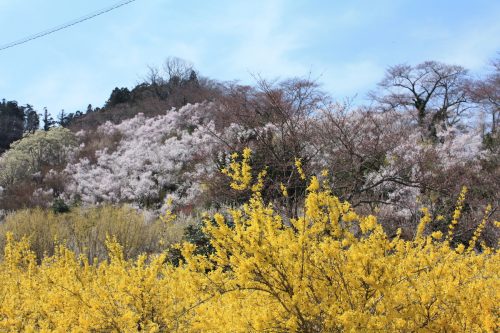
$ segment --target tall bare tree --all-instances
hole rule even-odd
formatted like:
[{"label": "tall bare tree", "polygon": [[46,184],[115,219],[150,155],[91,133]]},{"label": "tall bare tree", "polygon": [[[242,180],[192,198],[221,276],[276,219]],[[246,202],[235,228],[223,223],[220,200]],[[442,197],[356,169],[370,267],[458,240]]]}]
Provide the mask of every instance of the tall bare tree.
[{"label": "tall bare tree", "polygon": [[163,65],[163,69],[166,76],[168,82],[172,83],[184,81],[187,81],[195,70],[194,69],[193,64],[183,59],[175,57],[168,57],[165,61]]},{"label": "tall bare tree", "polygon": [[443,128],[458,123],[463,115],[468,109],[465,86],[467,75],[467,70],[460,66],[450,65],[434,61],[427,61],[415,66],[403,64],[393,66],[388,69],[384,78],[378,85],[383,91],[372,94],[373,98],[378,101],[384,110],[401,110],[414,112],[419,126],[427,131],[428,136],[436,138],[438,126]]},{"label": "tall bare tree", "polygon": [[496,135],[500,121],[500,57],[492,62],[492,69],[485,77],[475,80],[471,80],[468,82],[467,89],[468,94],[471,100],[479,106],[482,110],[484,112],[490,116],[490,129],[492,137]]}]

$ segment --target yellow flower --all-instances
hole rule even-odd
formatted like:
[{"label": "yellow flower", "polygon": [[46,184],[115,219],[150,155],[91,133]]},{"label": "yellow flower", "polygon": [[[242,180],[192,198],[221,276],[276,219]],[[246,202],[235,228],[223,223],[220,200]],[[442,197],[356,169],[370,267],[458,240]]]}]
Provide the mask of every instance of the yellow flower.
[{"label": "yellow flower", "polygon": [[288,197],[288,192],[286,186],[282,183],[280,181],[280,189],[282,193],[282,194],[284,197]]},{"label": "yellow flower", "polygon": [[431,234],[432,238],[436,239],[437,240],[441,239],[443,237],[443,233],[440,231],[436,231]]},{"label": "yellow flower", "polygon": [[461,214],[467,191],[468,190],[466,186],[463,186],[461,191],[457,200],[456,207],[454,211],[452,220],[449,226],[449,231],[447,236],[448,240],[453,235],[453,231],[461,215]]},{"label": "yellow flower", "polygon": [[414,238],[418,239],[421,238],[425,229],[426,225],[430,222],[431,222],[432,218],[429,211],[427,207],[422,207],[420,210],[422,213],[423,214],[420,220],[420,222],[417,228],[416,237]]},{"label": "yellow flower", "polygon": [[296,158],[295,161],[295,165],[301,179],[304,180],[306,179],[306,176],[303,170],[302,165],[301,159]]}]

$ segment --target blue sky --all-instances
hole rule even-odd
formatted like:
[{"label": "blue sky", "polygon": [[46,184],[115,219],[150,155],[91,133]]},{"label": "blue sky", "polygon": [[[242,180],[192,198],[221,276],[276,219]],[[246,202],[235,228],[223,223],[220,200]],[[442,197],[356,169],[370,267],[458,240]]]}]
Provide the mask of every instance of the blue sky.
[{"label": "blue sky", "polygon": [[[357,95],[360,102],[382,77],[387,66],[403,63],[415,64],[429,59],[462,65],[475,73],[481,73],[500,50],[500,1],[475,0],[429,1],[382,0],[376,1],[304,0],[202,1],[138,0],[116,10],[49,36],[0,52],[0,98],[33,104],[39,111],[46,105],[54,115],[63,108],[69,112],[85,109],[87,105],[102,106],[115,86],[133,87],[146,75],[148,65],[161,65],[166,57],[175,56],[191,61],[202,75],[221,80],[239,80],[243,83],[253,83],[252,73],[268,78],[303,76],[311,72],[329,93],[339,99]],[[0,45],[44,30],[114,4],[117,0],[64,1],[60,0],[0,0]]]}]

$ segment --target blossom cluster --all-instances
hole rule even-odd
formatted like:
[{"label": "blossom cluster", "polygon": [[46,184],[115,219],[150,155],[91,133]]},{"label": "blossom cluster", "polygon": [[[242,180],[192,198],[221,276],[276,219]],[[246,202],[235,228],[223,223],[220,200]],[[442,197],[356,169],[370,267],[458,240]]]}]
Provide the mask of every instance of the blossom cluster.
[{"label": "blossom cluster", "polygon": [[209,159],[214,152],[216,144],[214,137],[210,135],[208,130],[213,127],[208,116],[213,105],[208,104],[188,105],[178,110],[172,109],[164,115],[146,119],[142,114],[116,125],[109,122],[98,128],[98,135],[113,135],[118,133],[121,139],[114,150],[104,149],[96,152],[97,160],[94,162],[87,158],[68,164],[65,171],[72,178],[66,187],[66,194],[71,198],[77,198],[83,202],[93,204],[104,202],[116,203],[121,202],[139,203],[144,205],[161,203],[168,194],[181,202],[193,202],[200,193],[203,175],[213,171]]}]

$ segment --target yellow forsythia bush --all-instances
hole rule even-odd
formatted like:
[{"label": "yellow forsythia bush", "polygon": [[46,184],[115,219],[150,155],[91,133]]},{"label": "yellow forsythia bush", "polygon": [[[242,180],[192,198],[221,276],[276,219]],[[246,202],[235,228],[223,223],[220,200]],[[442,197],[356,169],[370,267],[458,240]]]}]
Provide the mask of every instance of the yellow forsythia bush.
[{"label": "yellow forsythia bush", "polygon": [[315,177],[311,177],[302,217],[287,220],[262,200],[263,173],[252,185],[245,173],[252,172],[246,158],[241,162],[234,161],[225,174],[234,175],[234,189],[252,188],[252,198],[240,208],[206,218],[204,231],[211,237],[214,252],[208,257],[195,254],[195,245],[188,243],[178,245],[185,260],[177,267],[168,263],[166,253],[151,257],[141,256],[133,261],[124,259],[122,247],[112,238],[107,241],[110,260],[92,264],[63,247],[59,247],[54,255],[47,257],[38,265],[26,239],[16,242],[8,235],[4,258],[0,266],[0,331],[119,332],[374,332],[497,332],[500,324],[500,299],[499,254],[497,250],[484,247],[478,252],[464,246],[452,247],[447,237],[437,233],[427,236],[424,231],[429,212],[424,211],[421,226],[414,240],[389,239],[374,216],[360,216],[345,202],[332,195],[328,186]]}]

